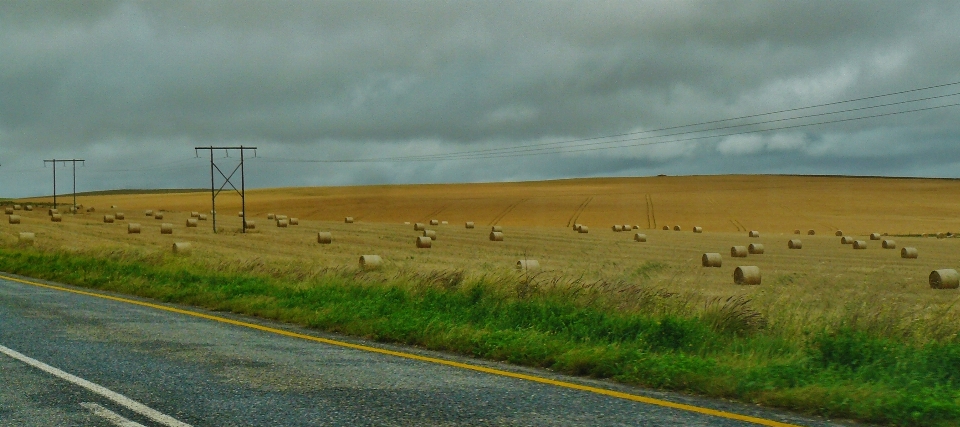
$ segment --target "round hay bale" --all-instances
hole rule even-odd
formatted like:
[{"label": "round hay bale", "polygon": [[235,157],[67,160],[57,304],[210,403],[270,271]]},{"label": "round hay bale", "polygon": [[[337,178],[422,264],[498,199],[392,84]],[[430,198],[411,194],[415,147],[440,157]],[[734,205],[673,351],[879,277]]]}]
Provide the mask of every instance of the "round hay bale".
[{"label": "round hay bale", "polygon": [[366,270],[371,270],[378,269],[382,264],[382,258],[378,255],[361,255],[359,259],[359,264],[361,269]]},{"label": "round hay bale", "polygon": [[74,213],[74,214],[78,212],[78,208],[76,207],[70,207],[69,210],[70,213]]},{"label": "round hay bale", "polygon": [[801,230],[797,229],[795,229],[794,232],[795,235],[799,235],[801,234]]},{"label": "round hay bale", "polygon": [[869,237],[870,237],[870,240],[881,240],[881,236],[880,233],[871,233]]},{"label": "round hay bale", "polygon": [[200,214],[199,213],[198,211],[192,211],[190,214],[191,217],[194,218],[198,218]]},{"label": "round hay bale", "polygon": [[8,220],[9,224],[20,224],[21,222],[21,217],[18,215],[9,215]]},{"label": "round hay bale", "polygon": [[589,232],[589,228],[586,226],[582,225],[577,229],[578,233],[585,234]]},{"label": "round hay bale", "polygon": [[330,232],[318,232],[317,235],[317,242],[320,244],[331,244],[332,242],[332,233]]},{"label": "round hay bale", "polygon": [[173,224],[169,223],[162,223],[160,227],[160,230],[161,234],[173,234]]},{"label": "round hay bale", "polygon": [[666,231],[670,230],[669,226],[664,225],[662,228],[662,230]]},{"label": "round hay bale", "polygon": [[862,249],[866,249],[867,245],[865,241],[859,240],[854,240],[852,248],[858,250]]},{"label": "round hay bale", "polygon": [[431,248],[433,239],[427,236],[418,236],[416,240],[416,247],[419,248]]},{"label": "round hay bale", "polygon": [[116,220],[125,220],[125,213],[121,212],[116,212],[114,215]]},{"label": "round hay bale", "polygon": [[492,226],[491,229],[492,232],[503,232],[503,230],[502,226],[496,225],[497,226]]},{"label": "round hay bale", "polygon": [[195,218],[190,218],[186,219],[186,227],[189,228],[196,228],[198,225],[198,220]]},{"label": "round hay bale", "polygon": [[5,210],[5,214],[9,215],[13,214],[14,210],[12,207],[6,207]]},{"label": "round hay bale", "polygon": [[276,226],[279,228],[287,228],[289,224],[288,220],[284,219],[277,219],[276,222]]},{"label": "round hay bale", "polygon": [[345,223],[354,223],[354,218],[352,217],[345,217]]},{"label": "round hay bale", "polygon": [[192,251],[191,243],[187,242],[175,242],[172,246],[172,253],[179,255],[189,255]]},{"label": "round hay bale", "polygon": [[244,213],[243,211],[239,211],[238,213],[238,217],[242,218],[244,217]]},{"label": "round hay bale", "polygon": [[414,230],[417,231],[421,231],[425,230],[425,224],[419,222],[414,224]]},{"label": "round hay bale", "polygon": [[59,214],[54,214],[50,216],[51,222],[62,222],[62,215],[58,213]]},{"label": "round hay bale", "polygon": [[33,211],[33,205],[25,205],[24,208],[25,211]]},{"label": "round hay bale", "polygon": [[802,249],[802,244],[801,240],[797,239],[792,239],[788,241],[788,248],[791,249]]},{"label": "round hay bale", "polygon": [[748,255],[748,248],[745,246],[732,246],[730,250],[730,253],[731,257],[747,257]]},{"label": "round hay bale", "polygon": [[748,246],[748,253],[751,254],[763,254],[764,252],[764,244],[759,244],[753,243]]},{"label": "round hay bale", "polygon": [[674,231],[681,231],[681,227],[679,225],[675,225],[673,228]]},{"label": "round hay bale", "polygon": [[[86,212],[91,213],[96,211],[95,207],[90,207],[86,209]],[[32,210],[31,208],[30,210]]]},{"label": "round hay bale", "polygon": [[524,260],[518,260],[516,264],[516,269],[519,271],[540,271],[540,265],[538,260],[530,259]]},{"label": "round hay bale", "polygon": [[646,242],[647,240],[647,236],[644,234],[640,233],[636,233],[634,237],[634,240],[637,242]]},{"label": "round hay bale", "polygon": [[267,219],[271,220],[275,220],[276,219],[276,215],[273,213],[268,213],[267,215]]},{"label": "round hay bale", "polygon": [[811,229],[807,231],[807,235],[815,235],[815,230]]},{"label": "round hay bale", "polygon": [[432,218],[429,222],[430,225],[439,225],[439,220],[433,219]]},{"label": "round hay bale", "polygon": [[622,225],[614,225],[611,227],[614,232],[619,232],[623,230],[622,227]]},{"label": "round hay bale", "polygon": [[14,204],[16,205],[13,205],[14,210],[22,210],[22,206],[18,204]]},{"label": "round hay bale", "polygon": [[912,247],[905,247],[901,249],[901,258],[914,259],[918,258],[918,251],[916,248]]},{"label": "round hay bale", "polygon": [[703,253],[701,259],[703,267],[722,267],[722,259],[721,254],[717,253]]},{"label": "round hay bale", "polygon": [[740,285],[761,285],[761,275],[759,267],[755,266],[737,266],[734,272],[734,283]]},{"label": "round hay bale", "polygon": [[474,229],[475,227],[475,223],[471,221],[467,221],[469,222],[465,222],[465,228],[468,229]]},{"label": "round hay bale", "polygon": [[695,233],[701,233],[703,232],[703,228],[699,226],[696,226],[692,228],[694,234]]},{"label": "round hay bale", "polygon": [[402,223],[405,225],[409,225],[411,224],[408,220],[407,222]]},{"label": "round hay bale", "polygon": [[290,217],[289,222],[291,226],[299,225],[299,219],[297,218],[291,218]]},{"label": "round hay bale", "polygon": [[755,238],[759,238],[760,236],[760,235],[759,231],[755,230],[749,231],[748,236],[748,237]]},{"label": "round hay bale", "polygon": [[198,220],[202,221],[206,221],[208,217],[207,216],[206,214],[199,214],[197,218]]},{"label": "round hay bale", "polygon": [[501,232],[495,231],[491,231],[489,236],[489,240],[492,241],[503,241],[503,233]]},{"label": "round hay bale", "polygon": [[55,214],[59,214],[59,210],[58,209],[50,208],[52,209],[48,209],[48,216],[51,216]]},{"label": "round hay bale", "polygon": [[138,223],[128,223],[128,234],[140,234],[141,232],[141,225]]},{"label": "round hay bale", "polygon": [[632,226],[627,224],[623,225],[622,224],[621,231],[627,231],[632,230]]},{"label": "round hay bale", "polygon": [[894,240],[884,239],[886,240],[882,240],[881,245],[883,249],[895,249],[896,247],[896,243]]},{"label": "round hay bale", "polygon": [[444,221],[446,220],[442,221],[441,220],[441,225],[448,225],[448,221]]},{"label": "round hay bale", "polygon": [[103,222],[106,223],[114,223],[115,221],[115,217],[112,215],[104,215],[103,218]]},{"label": "round hay bale", "polygon": [[152,210],[145,210],[145,216],[152,216],[154,215],[154,211]]},{"label": "round hay bale", "polygon": [[158,212],[154,214],[154,219],[161,220],[165,217],[164,216],[163,212]]},{"label": "round hay bale", "polygon": [[35,233],[31,232],[20,232],[19,235],[19,243],[24,244],[33,244],[35,241]]},{"label": "round hay bale", "polygon": [[640,229],[639,225],[633,225],[632,229],[635,230],[636,230]]},{"label": "round hay bale", "polygon": [[245,229],[256,229],[256,222],[253,220],[244,220],[243,224],[244,224]]},{"label": "round hay bale", "polygon": [[423,233],[423,237],[427,237],[431,239],[432,240],[436,240],[437,238],[437,234],[435,230],[424,230]]},{"label": "round hay bale", "polygon": [[111,205],[111,209],[117,209],[118,206],[116,205]]},{"label": "round hay bale", "polygon": [[929,276],[929,283],[931,288],[936,289],[957,289],[960,285],[960,275],[955,269],[939,269],[931,272]]},{"label": "round hay bale", "polygon": [[843,232],[841,230],[837,230],[834,235],[838,237],[843,236]]},{"label": "round hay bale", "polygon": [[577,223],[574,223],[572,227],[573,231],[579,231],[579,228],[581,224]]},{"label": "round hay bale", "polygon": [[854,240],[852,237],[848,236],[843,236],[842,238],[841,236],[840,243],[843,244],[853,244]]}]

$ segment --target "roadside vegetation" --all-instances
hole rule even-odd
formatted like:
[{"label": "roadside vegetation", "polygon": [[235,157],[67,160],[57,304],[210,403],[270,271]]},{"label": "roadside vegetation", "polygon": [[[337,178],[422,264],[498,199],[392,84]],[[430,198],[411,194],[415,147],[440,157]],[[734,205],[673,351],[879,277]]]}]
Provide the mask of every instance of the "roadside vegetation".
[{"label": "roadside vegetation", "polygon": [[[810,316],[787,304],[766,303],[761,310],[750,296],[709,297],[693,292],[668,291],[654,278],[669,273],[670,265],[648,261],[617,281],[591,280],[560,275],[469,274],[459,270],[418,271],[392,270],[365,272],[352,268],[308,268],[299,263],[280,264],[254,259],[238,261],[191,258],[132,248],[73,250],[28,247],[0,245],[0,270],[85,287],[273,319],[380,341],[406,344],[620,382],[734,399],[831,417],[841,417],[891,425],[944,426],[960,423],[960,341],[951,306],[902,309],[896,304],[850,304],[828,316]],[[787,283],[805,279],[783,274],[770,280]],[[796,314],[771,312],[796,309]]]}]

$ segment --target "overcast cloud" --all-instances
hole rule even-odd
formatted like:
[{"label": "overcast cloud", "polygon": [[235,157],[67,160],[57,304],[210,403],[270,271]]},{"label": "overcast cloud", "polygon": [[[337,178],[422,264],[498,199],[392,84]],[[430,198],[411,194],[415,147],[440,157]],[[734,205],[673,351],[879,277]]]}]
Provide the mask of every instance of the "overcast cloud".
[{"label": "overcast cloud", "polygon": [[[864,97],[960,81],[960,2],[841,2],[779,1],[690,3],[670,1],[293,2],[175,1],[0,2],[0,197],[50,194],[51,172],[42,159],[83,157],[88,163],[78,170],[78,190],[202,187],[209,184],[209,159],[195,159],[193,146],[257,145],[257,158],[247,163],[249,187],[520,180],[599,176],[643,176],[657,174],[790,173],[960,177],[960,106],[837,123],[726,136],[718,135],[960,103],[960,95],[800,120],[750,125],[754,122],[959,93],[960,85],[847,104],[710,125],[610,139],[535,145],[644,131]],[[451,160],[311,163],[302,160],[352,160],[474,151]],[[748,126],[661,138],[652,136],[744,124]],[[550,149],[520,153],[479,151],[531,146]],[[69,180],[63,180],[57,191],[69,191]]]}]

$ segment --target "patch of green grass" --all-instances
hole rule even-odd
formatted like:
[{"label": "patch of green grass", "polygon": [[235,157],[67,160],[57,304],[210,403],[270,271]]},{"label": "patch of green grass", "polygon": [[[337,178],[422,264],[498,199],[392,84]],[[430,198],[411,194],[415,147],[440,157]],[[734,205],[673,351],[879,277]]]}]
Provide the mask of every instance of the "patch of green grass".
[{"label": "patch of green grass", "polygon": [[[7,246],[0,249],[0,270],[82,286],[269,318],[382,341],[409,344],[578,375],[612,379],[626,383],[686,391],[753,402],[833,417],[846,417],[885,424],[931,426],[956,425],[960,418],[960,343],[952,339],[918,345],[843,326],[813,324],[808,339],[779,336],[743,297],[714,300],[694,311],[675,294],[624,284],[570,282],[580,287],[576,290],[511,276],[468,278],[462,272],[400,273],[393,276],[342,269],[295,277],[249,268],[215,269],[182,257],[128,253],[80,253]],[[649,262],[631,274],[641,280],[664,269],[663,265]],[[620,297],[610,301],[594,297],[601,292],[616,292]]]}]

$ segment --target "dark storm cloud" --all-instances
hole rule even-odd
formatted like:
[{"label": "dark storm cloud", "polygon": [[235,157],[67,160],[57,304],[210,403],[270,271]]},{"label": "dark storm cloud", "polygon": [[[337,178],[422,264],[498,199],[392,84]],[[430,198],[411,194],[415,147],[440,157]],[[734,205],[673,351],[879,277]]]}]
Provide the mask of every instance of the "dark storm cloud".
[{"label": "dark storm cloud", "polygon": [[[283,163],[279,159],[361,158],[476,150],[617,134],[868,96],[960,80],[960,6],[954,2],[582,2],[82,2],[29,2],[0,2],[0,177],[18,188],[12,195],[46,193],[44,157],[84,157],[90,160],[85,171],[87,188],[203,186],[204,167],[193,156],[192,146],[241,143],[261,146],[253,180],[257,186],[402,182],[453,182],[662,173],[828,173],[957,176],[952,160],[960,155],[957,108],[776,132],[578,153],[436,162],[335,164]],[[884,111],[958,102],[957,97]]]}]

